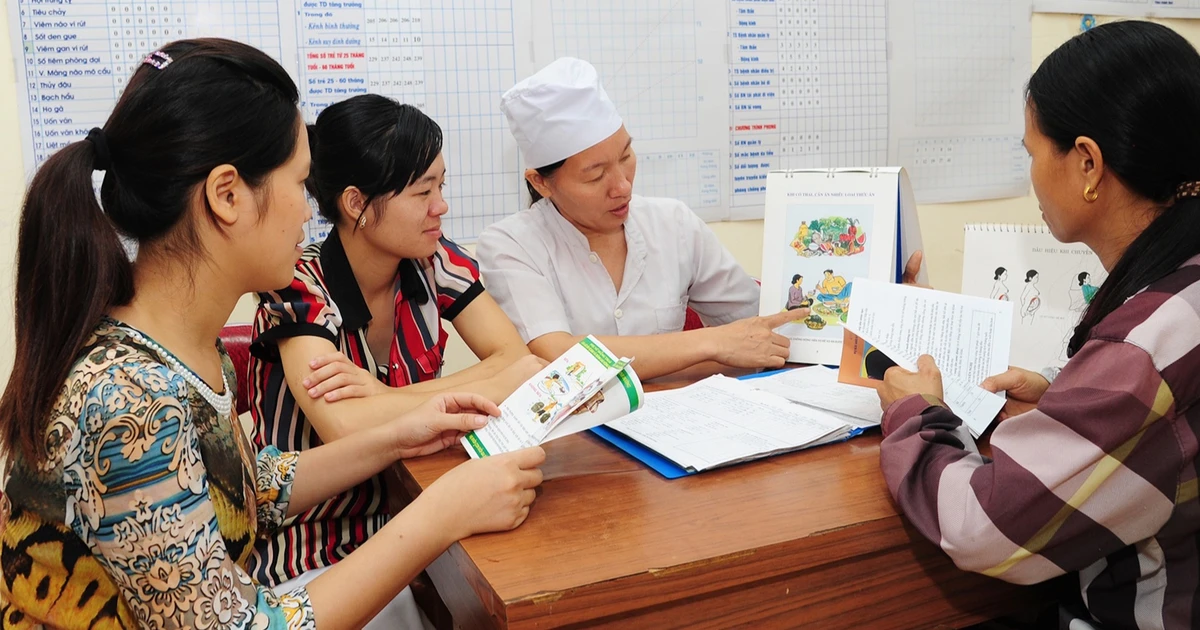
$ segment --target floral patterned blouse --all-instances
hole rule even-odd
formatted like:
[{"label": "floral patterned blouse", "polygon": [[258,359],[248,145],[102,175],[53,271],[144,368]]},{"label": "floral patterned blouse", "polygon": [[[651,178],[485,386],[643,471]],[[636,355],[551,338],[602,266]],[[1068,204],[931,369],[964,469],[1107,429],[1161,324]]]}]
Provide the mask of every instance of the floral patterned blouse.
[{"label": "floral patterned blouse", "polygon": [[[306,590],[278,594],[253,582],[244,569],[257,535],[279,526],[285,517],[298,455],[267,448],[256,457],[236,420],[220,413],[168,363],[161,350],[138,341],[124,325],[107,319],[100,324],[73,367],[56,402],[44,444],[45,456],[34,463],[14,453],[0,523],[0,628],[274,628],[285,629],[316,628]],[[228,384],[236,382],[228,356],[218,343]]]}]

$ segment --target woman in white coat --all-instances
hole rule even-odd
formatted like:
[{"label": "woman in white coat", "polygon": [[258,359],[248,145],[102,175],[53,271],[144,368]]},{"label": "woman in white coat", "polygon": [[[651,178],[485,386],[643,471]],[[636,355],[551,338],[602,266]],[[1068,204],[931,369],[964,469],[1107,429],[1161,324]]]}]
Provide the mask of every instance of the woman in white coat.
[{"label": "woman in white coat", "polygon": [[[805,308],[759,318],[759,288],[703,221],[680,200],[642,197],[633,193],[637,159],[630,136],[590,63],[563,57],[515,86],[502,96],[501,107],[526,161],[526,183],[534,202],[532,207],[490,226],[480,235],[477,252],[484,284],[513,322],[533,353],[550,360],[590,333],[619,355],[636,357],[638,374],[648,379],[709,362],[740,368],[782,367],[789,355],[789,340],[772,329],[807,315]],[[708,327],[684,332],[685,310],[691,307]],[[906,270],[906,282],[915,277],[922,258],[916,254]]]},{"label": "woman in white coat", "polygon": [[[550,360],[590,333],[619,355],[636,356],[639,375],[650,379],[709,361],[744,368],[781,367],[788,356],[789,340],[772,330],[797,317],[797,311],[758,318],[758,287],[705,224],[681,200],[641,197],[632,193],[637,161],[630,137],[590,63],[563,57],[504,94],[501,105],[530,169],[525,174],[534,205],[489,227],[480,236],[477,252],[485,285],[514,323],[532,352]],[[683,332],[686,308],[694,309],[709,328]]]}]

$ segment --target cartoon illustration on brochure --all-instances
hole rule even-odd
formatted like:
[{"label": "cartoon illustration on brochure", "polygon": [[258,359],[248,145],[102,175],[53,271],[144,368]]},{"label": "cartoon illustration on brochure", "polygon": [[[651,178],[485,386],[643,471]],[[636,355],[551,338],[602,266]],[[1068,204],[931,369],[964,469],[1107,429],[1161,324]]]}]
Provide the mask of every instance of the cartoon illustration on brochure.
[{"label": "cartoon illustration on brochure", "polygon": [[536,385],[538,391],[554,398],[568,394],[572,390],[569,383],[558,371],[552,371],[542,379],[542,381]]},{"label": "cartoon illustration on brochure", "polygon": [[583,387],[587,376],[586,366],[581,362],[575,362],[568,366],[566,369],[568,376],[572,377],[577,384],[581,387]]},{"label": "cartoon illustration on brochure", "polygon": [[572,415],[578,415],[586,413],[595,413],[600,406],[605,400],[604,392],[603,390],[597,391],[594,395],[572,413]]},{"label": "cartoon illustration on brochure", "polygon": [[550,401],[540,401],[536,402],[531,406],[531,410],[534,414],[536,421],[542,424],[546,424],[560,404],[555,400],[551,399]]}]

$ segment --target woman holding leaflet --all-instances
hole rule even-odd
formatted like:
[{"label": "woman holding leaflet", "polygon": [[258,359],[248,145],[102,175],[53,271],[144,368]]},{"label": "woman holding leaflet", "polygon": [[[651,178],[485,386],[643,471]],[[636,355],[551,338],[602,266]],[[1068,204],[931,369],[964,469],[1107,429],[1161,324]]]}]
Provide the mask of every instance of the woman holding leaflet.
[{"label": "woman holding leaflet", "polygon": [[942,380],[931,358],[922,356],[917,374],[891,369],[879,394],[885,409],[881,465],[892,495],[916,527],[950,554],[958,566],[1019,584],[1039,583],[1070,572],[1078,578],[1080,598],[1062,605],[1048,627],[1079,629],[1124,628],[1192,629],[1200,625],[1200,549],[1200,502],[1197,491],[1197,453],[1200,438],[1200,210],[1200,55],[1184,38],[1164,26],[1132,20],[1103,25],[1077,36],[1050,55],[1032,77],[1027,90],[1025,145],[1032,157],[1031,180],[1048,227],[1059,242],[1087,244],[1110,274],[1086,309],[1069,345],[1069,360],[1052,382],[1026,370],[1013,370],[984,382],[984,388],[1009,394],[1003,420],[991,436],[992,457],[982,457],[962,421],[941,402]]},{"label": "woman holding leaflet", "polygon": [[[325,242],[308,245],[297,264],[289,286],[260,294],[251,361],[250,399],[257,447],[303,450],[390,422],[396,415],[451,389],[479,394],[498,404],[545,363],[530,354],[510,321],[483,288],[474,259],[441,232],[442,218],[449,210],[443,195],[447,174],[442,152],[442,132],[438,124],[413,106],[368,93],[328,106],[308,129],[313,164],[306,184],[322,215],[335,226]],[[288,587],[308,581],[359,547],[391,518],[382,474],[308,510],[271,535],[258,539],[251,561],[252,574],[262,583]],[[441,378],[442,358],[448,338],[443,322],[450,322],[481,362],[452,376]]]},{"label": "woman holding leaflet", "polygon": [[[234,373],[218,335],[242,293],[283,285],[290,279],[311,212],[303,191],[310,158],[296,87],[279,64],[257,49],[223,39],[177,41],[149,55],[135,71],[106,124],[54,154],[35,174],[22,211],[17,257],[15,366],[0,402],[0,445],[11,457],[0,517],[0,626],[23,628],[317,628],[361,628],[387,606],[386,628],[399,625],[391,603],[420,570],[458,539],[476,533],[512,529],[525,519],[540,479],[540,448],[469,462],[445,475],[355,553],[308,585],[280,592],[255,583],[245,568],[256,535],[389,467],[399,458],[436,452],[499,410],[477,394],[444,395],[379,427],[300,454],[269,448],[255,454],[233,414]],[[119,236],[136,238],[138,257],[131,264]],[[104,171],[99,204],[92,184],[93,171]]]}]

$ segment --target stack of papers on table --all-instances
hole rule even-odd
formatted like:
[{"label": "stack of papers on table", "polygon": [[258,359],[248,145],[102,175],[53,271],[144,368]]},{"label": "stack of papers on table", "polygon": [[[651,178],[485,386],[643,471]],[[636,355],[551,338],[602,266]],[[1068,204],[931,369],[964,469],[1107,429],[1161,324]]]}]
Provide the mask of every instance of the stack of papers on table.
[{"label": "stack of papers on table", "polygon": [[[792,392],[788,396],[805,397],[803,391],[814,381],[827,381],[827,376],[814,373],[784,378],[782,374],[763,379],[739,380],[717,375],[681,389],[648,394],[642,409],[607,424],[606,428],[670,461],[688,474],[843,440],[859,433],[872,422],[851,415],[848,411],[865,415],[861,404],[838,404],[840,411],[836,414],[805,404],[799,404],[767,389]],[[607,431],[599,430],[598,435],[632,453],[622,439],[611,439]],[[817,368],[831,373],[836,385],[836,374],[824,368]]]}]

